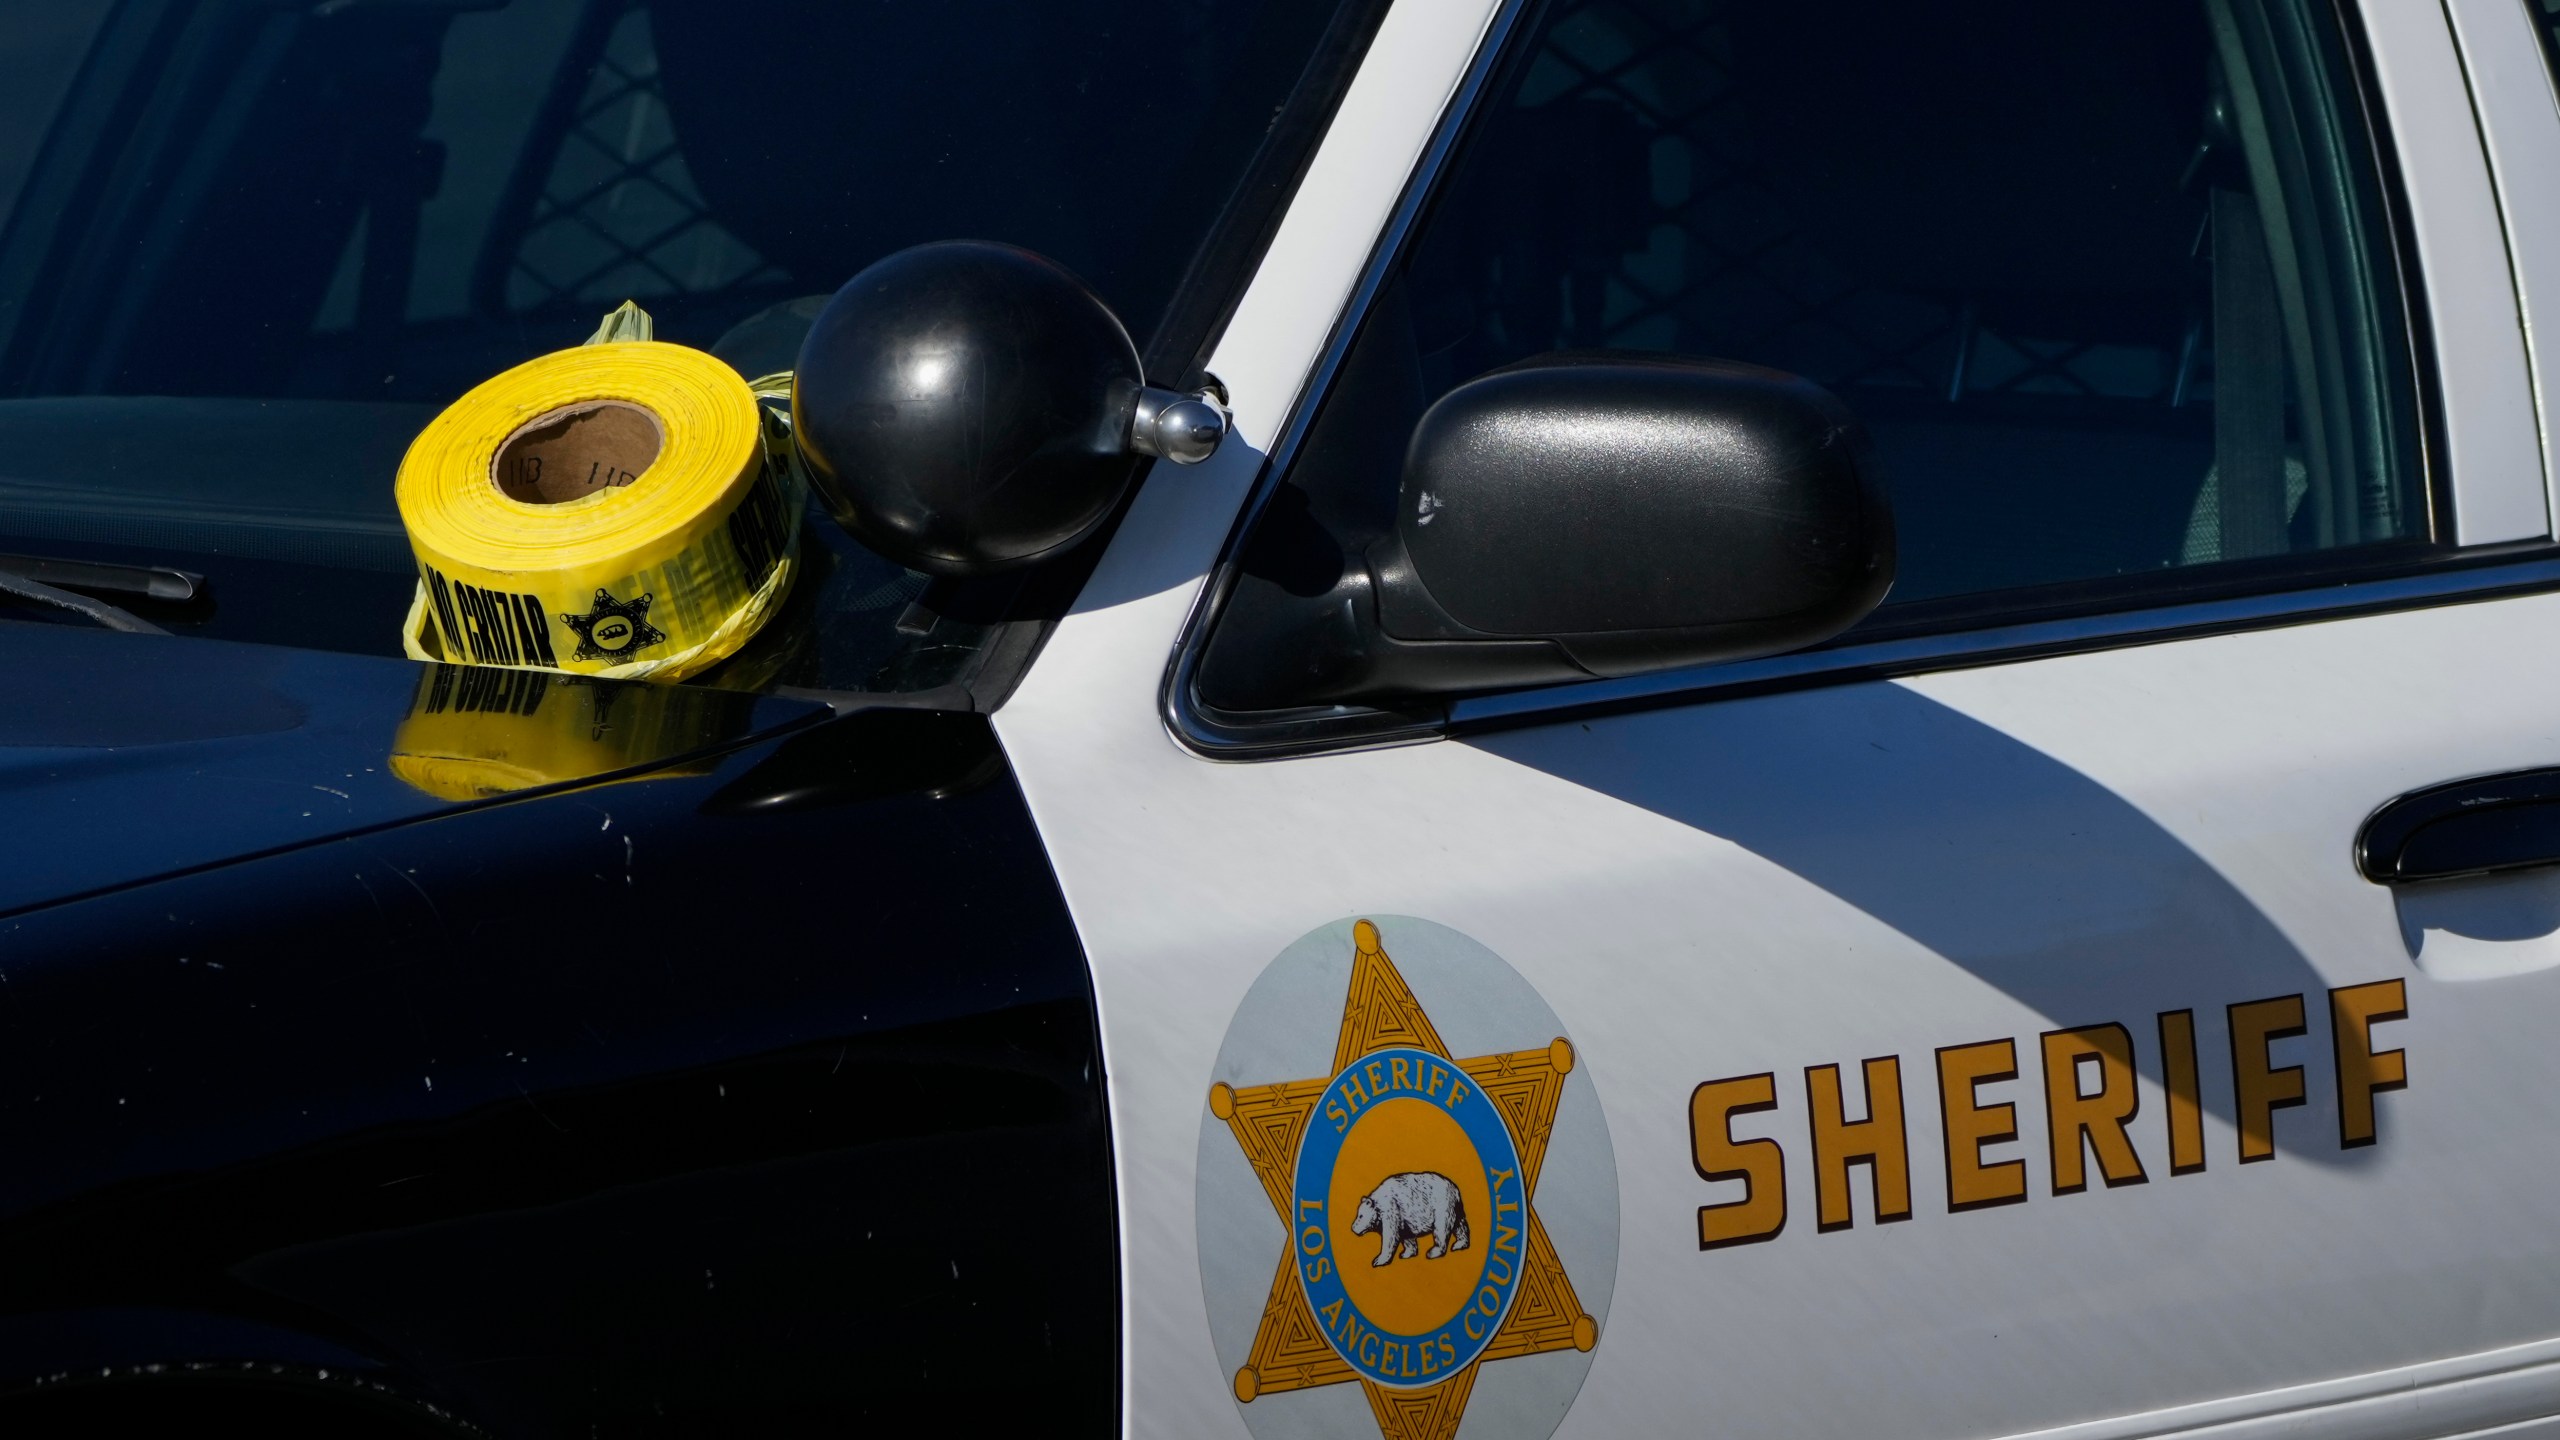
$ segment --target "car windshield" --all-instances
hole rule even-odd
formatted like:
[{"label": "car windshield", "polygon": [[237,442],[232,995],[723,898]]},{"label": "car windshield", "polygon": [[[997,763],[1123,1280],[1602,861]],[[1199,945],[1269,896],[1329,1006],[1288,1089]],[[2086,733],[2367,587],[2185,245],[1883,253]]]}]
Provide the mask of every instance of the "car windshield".
[{"label": "car windshield", "polygon": [[[392,477],[411,438],[446,404],[489,375],[582,340],[626,298],[651,312],[657,337],[709,350],[751,377],[786,368],[822,300],[872,260],[926,240],[975,237],[1028,246],[1077,271],[1118,312],[1157,370],[1183,367],[1217,307],[1183,288],[1256,190],[1291,171],[1273,126],[1337,23],[1331,5],[1280,0],[1089,0],[1073,5],[780,0],[49,0],[0,14],[0,553],[176,567],[209,575],[207,594],[183,605],[116,597],[178,632],[395,655],[417,574],[392,500]],[[724,669],[730,683],[914,690],[954,682],[990,632],[986,624],[916,615],[925,580],[861,549],[812,512],[808,569],[782,621]]]}]

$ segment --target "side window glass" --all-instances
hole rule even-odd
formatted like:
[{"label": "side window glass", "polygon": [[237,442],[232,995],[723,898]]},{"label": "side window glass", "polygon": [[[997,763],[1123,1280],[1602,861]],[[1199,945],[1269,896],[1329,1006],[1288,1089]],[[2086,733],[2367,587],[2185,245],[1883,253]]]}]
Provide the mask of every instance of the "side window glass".
[{"label": "side window glass", "polygon": [[[392,494],[404,453],[441,410],[489,376],[582,340],[626,298],[652,314],[655,338],[704,349],[750,378],[788,369],[824,300],[863,267],[916,243],[976,236],[1036,249],[1084,278],[1142,342],[1185,357],[1213,315],[1243,220],[1263,204],[1357,60],[1378,5],[1287,0],[1112,0],[1040,7],[981,0],[894,4],[817,0],[232,0],[48,0],[0,7],[0,558],[59,577],[65,565],[175,566],[207,580],[189,600],[115,594],[176,634],[397,655],[420,576]],[[923,605],[927,583],[810,511],[786,608],[711,682],[911,692],[957,683],[1005,655],[991,641],[1047,599],[1014,601],[1005,581]],[[0,621],[59,614],[0,599]]]},{"label": "side window glass", "polygon": [[[1601,348],[1737,359],[1797,373],[1834,390],[1871,427],[1900,533],[1899,577],[1879,624],[1933,601],[2002,608],[2177,578],[2292,577],[2328,551],[2425,543],[2429,530],[2404,316],[2372,154],[2337,16],[2323,0],[2185,0],[2094,6],[2015,0],[1941,6],[1896,0],[1562,0],[1539,12],[1485,101],[1248,551],[1228,615],[1249,633],[1277,634],[1276,608],[1309,603],[1389,529],[1404,441],[1425,407],[1460,382],[1539,353]],[[1222,660],[1214,643],[1202,679],[1214,700]]]},{"label": "side window glass", "polygon": [[2542,40],[2546,58],[2552,67],[2555,86],[2560,86],[2560,0],[2525,0],[2534,19],[2537,32]]}]

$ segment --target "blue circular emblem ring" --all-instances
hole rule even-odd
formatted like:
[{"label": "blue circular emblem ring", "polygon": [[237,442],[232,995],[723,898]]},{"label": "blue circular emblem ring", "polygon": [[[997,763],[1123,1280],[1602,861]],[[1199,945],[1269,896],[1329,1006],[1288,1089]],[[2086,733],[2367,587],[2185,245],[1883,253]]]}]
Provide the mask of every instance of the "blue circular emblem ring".
[{"label": "blue circular emblem ring", "polygon": [[1528,1198],[1518,1148],[1499,1107],[1449,1058],[1427,1050],[1389,1047],[1361,1056],[1329,1081],[1306,1122],[1297,1155],[1292,1192],[1292,1254],[1309,1308],[1332,1349],[1365,1378],[1393,1388],[1434,1385],[1474,1362],[1500,1329],[1517,1292],[1527,1245]]}]

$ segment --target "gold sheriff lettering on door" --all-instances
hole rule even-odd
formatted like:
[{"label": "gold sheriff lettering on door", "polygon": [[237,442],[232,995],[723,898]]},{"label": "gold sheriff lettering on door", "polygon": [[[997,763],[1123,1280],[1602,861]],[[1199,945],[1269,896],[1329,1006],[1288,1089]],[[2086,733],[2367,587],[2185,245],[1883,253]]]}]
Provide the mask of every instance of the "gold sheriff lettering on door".
[{"label": "gold sheriff lettering on door", "polygon": [[[2029,1199],[2031,1170],[2040,1166],[2050,1196],[2142,1184],[2151,1178],[2135,1142],[2143,1126],[2153,1127],[2171,1177],[2201,1173],[2208,1165],[2195,1012],[2181,1008],[2153,1016],[2159,1116],[2144,1118],[2135,1027],[2115,1021],[1947,1045],[1910,1060],[1896,1054],[1804,1068],[1802,1119],[1752,1122],[1754,1114],[1784,1110],[1776,1071],[1703,1081],[1690,1094],[1690,1158],[1705,1182],[1740,1182],[1697,1210],[1699,1248],[1709,1250],[1775,1239],[1789,1221],[1785,1143],[1767,1130],[1792,1130],[1809,1149],[1818,1233],[1853,1227],[1853,1170],[1864,1168],[1874,1224],[1908,1220],[1914,1211],[1905,1073],[1935,1077],[1937,1126],[1948,1214],[2011,1205]],[[2318,1055],[2281,1059],[2277,1043],[2308,1034],[2314,999],[2297,993],[2239,1001],[2224,1008],[2232,1149],[2240,1165],[2275,1156],[2276,1111],[2306,1104]],[[2328,1077],[2335,1087],[2338,1147],[2355,1149],[2378,1141],[2375,1095],[2408,1085],[2405,1051],[2377,1047],[2374,1026],[2407,1018],[2406,982],[2394,979],[2328,990]],[[2022,1156],[1994,1157],[1987,1150],[2019,1139],[2040,1108],[2042,1137],[2029,1136]]]}]

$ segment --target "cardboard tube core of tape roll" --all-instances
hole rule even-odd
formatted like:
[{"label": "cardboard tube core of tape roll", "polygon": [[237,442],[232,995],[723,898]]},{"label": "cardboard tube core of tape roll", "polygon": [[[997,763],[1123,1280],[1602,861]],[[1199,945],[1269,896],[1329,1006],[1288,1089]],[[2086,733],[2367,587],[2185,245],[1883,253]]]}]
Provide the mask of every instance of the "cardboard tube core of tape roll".
[{"label": "cardboard tube core of tape roll", "polygon": [[605,488],[632,485],[654,464],[665,447],[665,425],[647,408],[623,401],[601,400],[562,406],[525,422],[503,440],[490,459],[491,478],[503,495],[519,503],[547,505],[575,500]]}]

